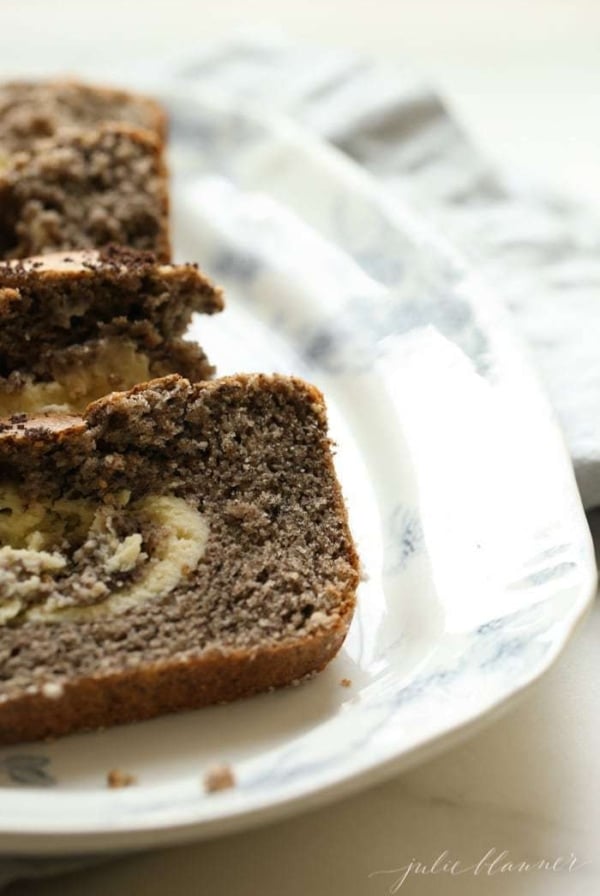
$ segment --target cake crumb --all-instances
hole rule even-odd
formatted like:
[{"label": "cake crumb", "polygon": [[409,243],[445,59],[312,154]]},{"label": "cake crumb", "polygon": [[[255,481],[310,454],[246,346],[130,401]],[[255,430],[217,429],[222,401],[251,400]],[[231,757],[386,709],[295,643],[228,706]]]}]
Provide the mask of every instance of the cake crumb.
[{"label": "cake crumb", "polygon": [[136,782],[136,777],[131,774],[122,771],[118,769],[113,769],[107,773],[107,786],[112,789],[122,788],[134,785]]},{"label": "cake crumb", "polygon": [[332,618],[333,617],[321,610],[317,610],[311,614],[307,621],[307,626],[311,629],[319,627],[325,627],[331,624]]},{"label": "cake crumb", "polygon": [[42,685],[41,690],[42,695],[47,698],[53,700],[60,699],[64,693],[64,686],[58,682],[50,682],[46,682]]},{"label": "cake crumb", "polygon": [[233,788],[236,783],[235,777],[232,768],[227,764],[220,764],[208,769],[204,776],[204,786],[205,792],[210,793],[217,792],[228,789]]},{"label": "cake crumb", "polygon": [[349,688],[352,684],[352,680],[348,678],[342,678],[340,681],[340,685],[345,688]]}]

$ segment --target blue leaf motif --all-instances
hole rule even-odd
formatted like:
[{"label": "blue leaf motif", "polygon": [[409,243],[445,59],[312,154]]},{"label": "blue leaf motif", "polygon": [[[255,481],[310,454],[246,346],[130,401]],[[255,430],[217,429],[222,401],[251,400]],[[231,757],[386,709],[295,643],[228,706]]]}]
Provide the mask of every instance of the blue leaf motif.
[{"label": "blue leaf motif", "polygon": [[397,573],[405,569],[410,560],[421,552],[424,546],[424,535],[420,519],[415,509],[404,505],[398,505],[391,513],[386,526],[386,559],[384,567],[384,572],[389,575]]},{"label": "blue leaf motif", "polygon": [[213,262],[213,267],[214,275],[220,277],[233,279],[245,285],[249,284],[251,280],[257,276],[261,269],[261,264],[260,259],[251,253],[234,252],[224,249],[217,254]]},{"label": "blue leaf motif", "polygon": [[368,371],[378,357],[386,355],[390,350],[390,337],[397,337],[427,326],[433,326],[445,337],[461,348],[481,375],[490,376],[492,372],[487,337],[476,322],[471,305],[457,293],[431,286],[418,294],[411,291],[404,293],[390,290],[385,301],[369,296],[349,296],[343,311],[319,326],[317,330],[307,335],[304,352],[309,361],[334,374]]},{"label": "blue leaf motif", "polygon": [[28,786],[53,786],[56,782],[48,770],[50,763],[50,758],[42,755],[15,754],[0,760],[0,768],[4,770],[11,781],[18,784]]}]

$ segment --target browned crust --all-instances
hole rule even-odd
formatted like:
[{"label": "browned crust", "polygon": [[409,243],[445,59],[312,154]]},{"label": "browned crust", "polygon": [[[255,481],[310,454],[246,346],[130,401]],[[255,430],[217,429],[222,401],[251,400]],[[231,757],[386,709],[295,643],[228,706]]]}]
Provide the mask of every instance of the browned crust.
[{"label": "browned crust", "polygon": [[133,100],[146,108],[151,124],[149,128],[158,138],[162,145],[166,144],[168,136],[168,119],[166,111],[157,101],[147,95],[108,86],[101,86],[67,79],[61,82],[57,80],[50,82],[51,84],[72,86],[81,89],[85,92],[89,92],[101,94],[108,98],[122,100],[126,99]]},{"label": "browned crust", "polygon": [[85,94],[97,94],[115,102],[132,101],[146,108],[148,119],[147,128],[155,134],[163,145],[167,142],[168,134],[168,119],[166,111],[160,103],[148,95],[115,87],[84,82],[74,78],[56,78],[51,80],[33,81],[27,81],[23,80],[6,82],[3,86],[7,89],[16,88],[35,88],[41,86],[46,87],[50,90],[72,89]]},{"label": "browned crust", "polygon": [[222,653],[212,651],[194,658],[141,667],[116,674],[84,678],[65,684],[61,696],[50,697],[38,692],[0,704],[0,744],[9,744],[61,736],[77,731],[94,729],[151,718],[165,714],[234,700],[267,690],[282,687],[324,668],[341,648],[352,618],[354,606],[354,591],[341,595],[339,622],[336,626],[254,652],[239,650]]},{"label": "browned crust", "polygon": [[19,259],[0,260],[0,319],[14,312],[19,303],[23,301],[22,287],[50,282],[58,285],[75,281],[83,283],[92,282],[99,276],[118,283],[120,279],[126,280],[131,273],[142,275],[155,275],[165,282],[185,282],[202,292],[205,304],[201,311],[211,314],[224,310],[224,290],[217,285],[194,263],[175,264],[159,262],[153,252],[133,249],[120,245],[109,245],[99,249],[65,250]]},{"label": "browned crust", "polygon": [[196,393],[222,390],[225,386],[232,386],[261,388],[268,384],[277,386],[284,392],[288,392],[290,386],[305,393],[326,422],[325,400],[322,392],[314,385],[298,377],[291,375],[252,373],[235,373],[210,381],[204,381],[192,384],[179,374],[173,374],[138,384],[124,392],[114,392],[95,401],[88,405],[84,413],[85,419],[96,425],[102,413],[117,409],[127,402],[128,398],[145,392],[149,389],[160,387],[162,391],[173,390],[192,385]]},{"label": "browned crust", "polygon": [[77,415],[63,414],[58,413],[53,415],[31,414],[17,414],[0,422],[0,444],[19,449],[22,443],[27,443],[29,449],[35,449],[38,444],[57,444],[65,440],[70,440],[86,432],[84,420]]},{"label": "browned crust", "polygon": [[144,106],[148,114],[149,122],[148,130],[155,134],[162,144],[166,143],[168,135],[168,121],[166,110],[155,100],[147,95],[114,87],[83,82],[73,79],[67,78],[65,79],[56,79],[46,82],[49,87],[64,87],[78,89],[83,93],[96,94],[101,95],[111,100],[118,101],[130,100]]},{"label": "browned crust", "polygon": [[[113,392],[89,404],[82,415],[58,414],[51,416],[18,414],[0,422],[0,449],[5,457],[13,448],[17,448],[26,438],[30,447],[55,444],[86,433],[90,427],[100,425],[105,417],[127,404],[129,397],[144,393],[149,389],[159,387],[164,391],[170,390],[175,391],[181,387],[190,387],[190,382],[178,374],[172,374],[135,385],[125,392]],[[283,389],[287,389],[289,384],[305,392],[315,404],[315,408],[325,419],[326,413],[323,395],[317,387],[297,377],[258,373],[254,374],[235,374],[192,384],[195,392],[219,390],[228,385],[242,387],[252,383],[256,389],[268,383],[281,383]],[[342,500],[340,505],[345,515],[345,506]],[[334,472],[332,460],[329,471]]]}]

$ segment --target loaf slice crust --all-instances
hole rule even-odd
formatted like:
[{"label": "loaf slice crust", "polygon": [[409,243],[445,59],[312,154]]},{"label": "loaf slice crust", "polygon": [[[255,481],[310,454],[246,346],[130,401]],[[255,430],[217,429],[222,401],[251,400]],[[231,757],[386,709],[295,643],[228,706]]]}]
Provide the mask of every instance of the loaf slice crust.
[{"label": "loaf slice crust", "polygon": [[222,292],[194,265],[168,265],[159,263],[153,255],[112,246],[104,250],[53,254],[0,264],[0,418],[19,412],[50,413],[59,410],[80,413],[89,402],[113,391],[125,389],[158,376],[177,373],[195,381],[210,377],[214,371],[200,346],[182,339],[194,312],[212,314],[223,309]]},{"label": "loaf slice crust", "polygon": [[161,261],[169,262],[170,255],[168,179],[161,140],[145,130],[116,124],[85,131],[76,130],[61,132],[52,137],[34,142],[30,148],[9,156],[0,172],[0,259],[20,258],[67,250],[99,248],[113,242],[137,249],[154,251]]},{"label": "loaf slice crust", "polygon": [[6,160],[9,155],[23,150],[28,151],[34,141],[54,136],[65,130],[74,128],[85,130],[109,123],[123,123],[150,131],[164,144],[167,134],[167,121],[164,109],[154,100],[143,95],[118,89],[89,84],[70,79],[33,81],[16,81],[0,84],[0,155]]},{"label": "loaf slice crust", "polygon": [[[323,668],[341,647],[352,617],[359,567],[332,461],[323,398],[316,389],[296,379],[278,376],[242,375],[193,385],[178,376],[168,377],[104,399],[90,406],[82,418],[16,418],[0,427],[0,475],[4,504],[12,507],[15,525],[2,528],[6,547],[0,549],[0,689],[0,743],[39,739],[229,700],[288,683]],[[174,537],[165,516],[159,528],[148,526],[148,508],[176,508],[180,540],[188,551],[174,580],[161,567],[161,540]],[[28,589],[29,579],[18,564],[34,567],[36,560],[17,553],[27,545],[47,554],[40,588]],[[163,590],[140,599],[151,575],[163,582]],[[95,537],[91,540],[72,523],[79,514]],[[67,565],[56,572],[47,558],[61,553]],[[183,556],[176,538],[165,554]],[[112,521],[101,530],[97,517]]]}]

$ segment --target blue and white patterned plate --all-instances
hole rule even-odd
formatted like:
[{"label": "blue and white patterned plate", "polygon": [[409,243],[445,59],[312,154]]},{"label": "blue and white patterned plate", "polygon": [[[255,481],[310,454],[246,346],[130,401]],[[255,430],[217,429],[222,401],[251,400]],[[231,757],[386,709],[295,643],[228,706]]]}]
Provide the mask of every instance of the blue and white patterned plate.
[{"label": "blue and white patterned plate", "polygon": [[[14,853],[68,853],[130,849],[212,835],[270,819],[351,792],[425,759],[505,707],[549,669],[588,607],[596,586],[591,542],[562,438],[536,380],[510,332],[503,312],[449,250],[377,189],[359,169],[283,121],[263,121],[222,108],[171,96],[175,141],[177,243],[180,257],[198,259],[229,291],[227,313],[195,324],[193,330],[223,373],[241,370],[294,372],[320,385],[328,401],[338,466],[364,568],[356,617],[342,653],[323,674],[302,686],[240,702],[112,730],[0,751],[0,850]],[[234,790],[206,796],[201,783],[206,768],[223,760],[232,764],[238,781]],[[108,791],[105,774],[114,767],[137,775],[136,787]]]}]

